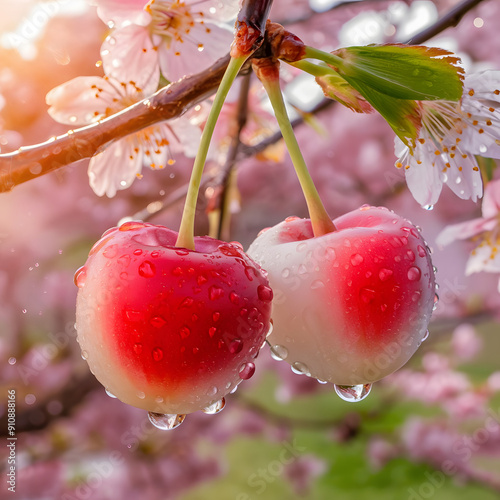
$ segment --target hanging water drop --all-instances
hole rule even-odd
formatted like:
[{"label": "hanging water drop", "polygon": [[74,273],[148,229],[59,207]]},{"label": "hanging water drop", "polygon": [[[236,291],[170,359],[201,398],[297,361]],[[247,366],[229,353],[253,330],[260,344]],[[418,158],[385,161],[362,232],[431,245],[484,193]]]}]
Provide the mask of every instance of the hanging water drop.
[{"label": "hanging water drop", "polygon": [[426,210],[433,210],[434,206],[435,205],[427,204],[429,205],[425,205],[422,207]]},{"label": "hanging water drop", "polygon": [[349,402],[357,402],[361,401],[367,397],[371,390],[372,384],[361,384],[353,386],[341,385],[334,384],[334,387],[337,394],[342,400]]},{"label": "hanging water drop", "polygon": [[115,398],[116,400],[116,396],[113,394],[107,389],[105,389],[106,394],[111,398]]},{"label": "hanging water drop", "polygon": [[157,428],[161,430],[172,430],[176,428],[181,425],[187,415],[181,414],[164,414],[152,412],[148,412],[148,417],[151,423]]},{"label": "hanging water drop", "polygon": [[305,375],[310,376],[310,372],[308,368],[304,363],[298,362],[294,362],[292,366],[291,367],[292,372],[293,372],[300,375]]},{"label": "hanging water drop", "polygon": [[438,305],[439,299],[439,297],[437,293],[436,293],[434,297],[434,303],[432,311],[435,311]]},{"label": "hanging water drop", "polygon": [[259,285],[257,289],[258,296],[261,301],[266,302],[270,302],[273,298],[273,293],[272,289],[268,286],[264,285]]},{"label": "hanging water drop", "polygon": [[215,402],[209,406],[205,408],[202,409],[203,413],[211,415],[216,414],[223,410],[225,406],[225,397],[220,400]]},{"label": "hanging water drop", "polygon": [[239,371],[239,375],[241,379],[246,380],[250,379],[254,374],[255,372],[255,367],[254,363],[248,362],[250,363],[245,363],[240,367]]},{"label": "hanging water drop", "polygon": [[274,326],[273,325],[273,320],[271,319],[270,321],[269,328],[266,334],[266,338],[270,336],[272,334]]},{"label": "hanging water drop", "polygon": [[288,351],[285,346],[277,345],[273,345],[275,346],[271,346],[270,350],[272,358],[278,361],[282,361],[286,359],[288,355]]},{"label": "hanging water drop", "polygon": [[429,336],[429,330],[427,330],[422,339],[421,342],[423,342],[427,340]]},{"label": "hanging water drop", "polygon": [[85,266],[81,266],[75,273],[74,277],[74,281],[75,285],[79,288],[83,288],[84,287],[87,274]]}]

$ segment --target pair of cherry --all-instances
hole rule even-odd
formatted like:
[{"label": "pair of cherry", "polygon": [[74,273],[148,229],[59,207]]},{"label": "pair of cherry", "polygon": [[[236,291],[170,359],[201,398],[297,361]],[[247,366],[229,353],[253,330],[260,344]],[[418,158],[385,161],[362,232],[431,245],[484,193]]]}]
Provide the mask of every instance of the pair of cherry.
[{"label": "pair of cherry", "polygon": [[107,391],[126,403],[149,411],[151,421],[160,428],[174,428],[182,422],[184,415],[201,409],[207,413],[216,413],[224,407],[224,397],[255,372],[254,360],[267,339],[272,356],[290,363],[294,371],[334,384],[343,399],[359,400],[368,392],[371,384],[405,364],[424,339],[435,299],[435,278],[428,248],[417,227],[387,209],[364,206],[335,220],[336,231],[314,238],[310,220],[291,217],[274,227],[261,232],[246,254],[240,245],[202,237],[195,237],[195,251],[176,247],[177,233],[164,227],[140,222],[129,222],[107,231],[91,250],[86,264],[76,273],[75,282],[80,289],[77,302],[77,329],[83,357]]}]

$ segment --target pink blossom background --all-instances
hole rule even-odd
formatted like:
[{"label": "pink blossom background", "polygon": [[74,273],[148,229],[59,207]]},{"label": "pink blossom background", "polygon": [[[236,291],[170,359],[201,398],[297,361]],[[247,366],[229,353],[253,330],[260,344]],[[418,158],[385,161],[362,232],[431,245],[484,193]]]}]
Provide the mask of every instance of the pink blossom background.
[{"label": "pink blossom background", "polygon": [[[0,446],[1,498],[34,499],[247,499],[413,498],[496,499],[500,491],[500,330],[498,274],[463,274],[472,245],[460,241],[439,250],[434,241],[445,226],[480,216],[480,204],[459,200],[446,187],[433,211],[425,211],[413,200],[394,165],[393,134],[379,116],[359,116],[336,104],[315,116],[322,133],[306,124],[296,129],[301,149],[332,218],[366,203],[387,206],[419,226],[434,252],[433,259],[438,271],[440,303],[430,326],[430,336],[407,366],[376,385],[366,400],[353,406],[338,399],[331,387],[292,373],[288,364],[272,360],[266,347],[258,358],[256,375],[227,400],[226,408],[220,415],[191,414],[177,430],[165,433],[151,426],[145,413],[108,397],[81,359],[74,329],[76,289],[73,283],[73,272],[84,263],[89,250],[104,231],[187,183],[192,160],[179,159],[173,167],[160,171],[145,170],[143,178],[111,199],[97,197],[87,183],[87,159],[0,194],[0,415],[2,443],[6,443],[7,390],[16,388],[16,493],[6,491],[8,448]],[[102,75],[102,70],[95,65],[106,30],[92,6],[75,14],[61,12],[50,19],[34,43],[34,59],[23,59],[15,49],[0,48],[0,94],[5,102],[0,112],[0,145],[4,153],[67,131],[48,116],[45,95],[52,88],[79,75]],[[271,18],[294,22],[286,26],[309,44],[334,49],[356,34],[365,43],[394,40],[425,3],[430,13],[443,14],[457,1],[407,2],[368,1],[349,4],[314,14],[305,0],[275,0]],[[232,216],[231,237],[247,247],[260,230],[290,215],[306,216],[306,208],[291,163],[281,145],[238,164],[238,185],[241,197],[240,211]],[[487,0],[467,14],[457,27],[449,29],[430,42],[457,51],[471,67],[500,69],[500,3]],[[21,2],[11,11],[12,21],[0,20],[0,30],[7,32],[30,17],[32,2]],[[150,221],[178,229],[181,202],[155,215]],[[221,156],[224,150],[224,113],[217,138]],[[207,220],[199,213],[197,233],[207,232]],[[290,86],[298,74],[289,70],[284,79]],[[13,3],[0,0],[0,9],[8,12]],[[266,114],[266,126],[275,126]],[[256,96],[261,90],[254,80]]]}]

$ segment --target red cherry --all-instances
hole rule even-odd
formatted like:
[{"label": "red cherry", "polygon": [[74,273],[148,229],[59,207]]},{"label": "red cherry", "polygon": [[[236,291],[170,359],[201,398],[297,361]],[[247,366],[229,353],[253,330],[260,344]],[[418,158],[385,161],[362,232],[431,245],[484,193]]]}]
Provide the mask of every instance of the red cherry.
[{"label": "red cherry", "polygon": [[220,400],[248,375],[248,369],[263,343],[270,326],[272,292],[262,270],[243,251],[240,246],[205,237],[195,237],[195,251],[175,247],[177,233],[164,227],[138,222],[129,222],[107,231],[91,250],[86,265],[75,274],[75,281],[80,288],[77,301],[77,321],[78,341],[93,373],[109,392],[128,404],[153,412],[156,420],[163,414],[176,425],[180,423],[174,414],[185,414],[201,409],[213,412],[214,404]]},{"label": "red cherry", "polygon": [[[410,222],[386,209],[365,206],[334,220],[337,231],[314,238],[310,220],[290,218],[258,236],[248,251],[249,255],[265,269],[274,292],[273,309],[273,330],[267,339],[271,343],[273,357],[286,360],[295,372],[306,374],[339,385],[337,392],[343,397],[354,400],[367,394],[369,387],[364,386],[378,380],[399,368],[411,357],[425,337],[434,303],[435,291],[435,277],[428,249],[420,233]],[[358,392],[346,390],[351,386],[360,386]]]}]

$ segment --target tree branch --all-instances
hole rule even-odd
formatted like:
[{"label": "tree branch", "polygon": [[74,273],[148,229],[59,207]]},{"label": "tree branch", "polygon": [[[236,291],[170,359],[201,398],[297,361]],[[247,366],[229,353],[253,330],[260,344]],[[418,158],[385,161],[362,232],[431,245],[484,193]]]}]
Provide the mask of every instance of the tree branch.
[{"label": "tree branch", "polygon": [[[228,54],[207,70],[184,78],[161,89],[152,96],[120,112],[94,124],[74,130],[40,144],[24,147],[14,152],[0,155],[0,192],[5,192],[20,184],[82,159],[91,157],[107,144],[159,122],[178,117],[185,111],[210,95],[216,90],[227,66],[229,59]],[[420,44],[451,26],[456,26],[466,13],[484,0],[466,0],[452,9],[434,24],[412,38],[408,43],[413,44]],[[248,0],[241,8],[251,20],[252,25],[259,27],[258,16],[262,16],[263,23],[273,0]]]},{"label": "tree branch", "polygon": [[485,0],[465,0],[453,8],[435,23],[419,33],[407,41],[406,44],[417,45],[423,43],[448,28],[457,26],[466,13]]},{"label": "tree branch", "polygon": [[228,55],[203,72],[186,77],[161,89],[151,96],[97,123],[73,130],[40,144],[22,148],[12,153],[0,155],[0,192],[8,191],[17,185],[55,170],[78,160],[91,157],[108,143],[162,121],[178,117],[190,107],[202,101],[217,89],[229,61]]}]

